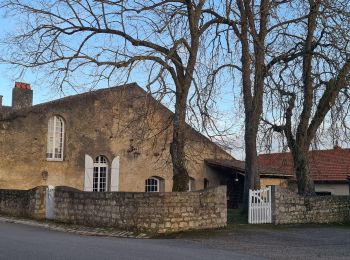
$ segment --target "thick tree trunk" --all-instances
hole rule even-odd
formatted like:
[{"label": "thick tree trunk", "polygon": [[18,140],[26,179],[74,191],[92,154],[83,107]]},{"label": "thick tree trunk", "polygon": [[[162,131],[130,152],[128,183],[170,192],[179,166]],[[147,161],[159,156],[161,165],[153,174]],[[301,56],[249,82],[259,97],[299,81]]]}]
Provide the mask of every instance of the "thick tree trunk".
[{"label": "thick tree trunk", "polygon": [[296,175],[298,187],[298,192],[300,195],[309,196],[315,195],[315,192],[314,183],[310,175],[309,160],[309,154],[308,147],[300,149],[297,149],[293,152],[294,168]]},{"label": "thick tree trunk", "polygon": [[188,173],[186,169],[185,160],[185,145],[186,111],[186,99],[187,95],[179,93],[176,100],[175,111],[173,122],[173,139],[170,148],[170,152],[172,160],[173,168],[173,187],[172,191],[176,192],[179,191],[187,191],[189,181],[189,177]]},{"label": "thick tree trunk", "polygon": [[[241,33],[237,35],[240,39],[242,47],[242,57],[241,55],[242,67],[243,97],[245,112],[245,147],[246,151],[245,166],[245,177],[243,201],[243,214],[248,212],[249,189],[260,189],[260,177],[259,177],[257,160],[256,143],[258,128],[262,111],[264,80],[264,71],[265,67],[264,62],[265,52],[264,48],[266,33],[266,27],[268,12],[268,1],[261,1],[260,12],[260,21],[259,32],[257,32],[256,25],[252,21],[256,20],[253,13],[254,8],[252,3],[248,1],[237,0],[237,4],[241,15]],[[252,60],[250,48],[251,44],[251,39],[253,39],[254,55],[255,61]],[[253,85],[251,78],[254,74],[254,81]]]},{"label": "thick tree trunk", "polygon": [[245,176],[244,187],[243,208],[243,212],[246,214],[248,211],[249,193],[249,189],[260,189],[260,178],[258,170],[257,151],[256,147],[257,131],[256,127],[252,127],[252,121],[248,113],[246,113],[245,136],[245,152],[246,156],[245,161]]}]

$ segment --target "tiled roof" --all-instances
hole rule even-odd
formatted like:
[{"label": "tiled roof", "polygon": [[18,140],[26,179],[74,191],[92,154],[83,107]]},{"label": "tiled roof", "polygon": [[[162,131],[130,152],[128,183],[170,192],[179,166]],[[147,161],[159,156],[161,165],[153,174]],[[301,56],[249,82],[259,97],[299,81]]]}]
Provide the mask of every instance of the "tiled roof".
[{"label": "tiled roof", "polygon": [[[343,149],[338,147],[331,150],[314,150],[309,152],[310,168],[311,176],[315,182],[347,182],[350,177],[350,149]],[[259,165],[273,170],[285,172],[293,175],[293,162],[291,153],[272,153],[270,154],[262,154],[258,156]]]},{"label": "tiled roof", "polygon": [[[235,159],[231,160],[206,159],[205,161],[207,165],[216,167],[227,168],[235,170],[244,173],[245,171],[245,163],[244,161],[236,160]],[[264,167],[259,167],[260,176],[268,176],[283,177],[288,178],[293,177],[293,173],[291,173],[284,171],[280,171],[275,169],[271,169]]]}]

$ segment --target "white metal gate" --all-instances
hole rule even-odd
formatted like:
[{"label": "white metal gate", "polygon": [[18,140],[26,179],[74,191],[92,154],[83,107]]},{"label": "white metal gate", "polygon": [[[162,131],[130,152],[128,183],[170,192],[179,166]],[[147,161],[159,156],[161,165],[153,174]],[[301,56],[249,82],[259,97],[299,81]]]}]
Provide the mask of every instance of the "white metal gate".
[{"label": "white metal gate", "polygon": [[54,218],[54,211],[55,207],[54,194],[55,190],[54,186],[49,185],[46,192],[46,203],[45,207],[46,219],[50,219],[53,220]]},{"label": "white metal gate", "polygon": [[272,223],[271,197],[271,187],[266,188],[258,190],[249,190],[249,203],[248,222],[251,224],[255,224]]}]

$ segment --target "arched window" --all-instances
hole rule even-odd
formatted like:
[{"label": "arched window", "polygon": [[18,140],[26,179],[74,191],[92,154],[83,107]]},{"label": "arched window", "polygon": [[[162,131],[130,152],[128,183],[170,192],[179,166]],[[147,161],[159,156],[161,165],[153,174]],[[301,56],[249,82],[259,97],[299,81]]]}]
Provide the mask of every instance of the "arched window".
[{"label": "arched window", "polygon": [[103,156],[99,156],[95,158],[93,172],[93,191],[99,192],[103,192],[107,191],[107,182],[108,164],[107,159]]},{"label": "arched window", "polygon": [[58,116],[54,116],[49,119],[48,126],[48,130],[47,151],[47,159],[50,160],[62,161],[63,159],[64,139],[64,135],[65,127],[63,118],[62,118]]},{"label": "arched window", "polygon": [[145,180],[145,191],[148,192],[164,192],[165,189],[164,184],[164,179],[160,177],[154,176],[151,177]]}]

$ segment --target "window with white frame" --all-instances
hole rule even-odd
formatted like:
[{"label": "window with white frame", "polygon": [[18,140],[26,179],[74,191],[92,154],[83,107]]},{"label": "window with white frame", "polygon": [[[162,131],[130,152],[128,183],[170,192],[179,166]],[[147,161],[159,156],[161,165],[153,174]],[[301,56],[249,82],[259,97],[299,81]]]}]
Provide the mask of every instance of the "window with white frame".
[{"label": "window with white frame", "polygon": [[107,159],[103,156],[99,156],[95,158],[93,170],[93,191],[98,192],[103,192],[107,191],[107,182],[108,164]]},{"label": "window with white frame", "polygon": [[164,192],[164,179],[163,179],[159,177],[154,176],[145,180],[145,191],[148,192]]},{"label": "window with white frame", "polygon": [[65,126],[63,118],[59,116],[54,116],[49,119],[48,126],[48,130],[47,151],[47,159],[50,160],[62,161],[63,159],[64,140],[64,136]]}]

